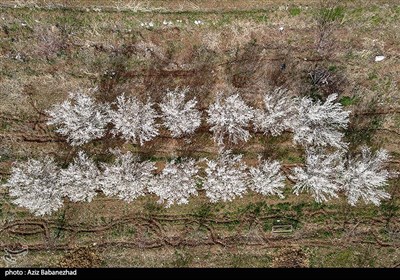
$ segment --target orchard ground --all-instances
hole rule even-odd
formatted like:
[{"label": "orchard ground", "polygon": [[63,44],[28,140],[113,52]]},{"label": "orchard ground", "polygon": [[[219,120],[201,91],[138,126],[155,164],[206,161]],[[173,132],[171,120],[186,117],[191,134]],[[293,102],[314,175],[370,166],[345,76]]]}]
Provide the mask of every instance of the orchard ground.
[{"label": "orchard ground", "polygon": [[[52,154],[63,164],[70,162],[76,151],[46,125],[45,109],[68,98],[68,92],[81,88],[98,87],[101,101],[112,101],[123,92],[144,99],[149,95],[154,102],[160,102],[167,88],[190,86],[190,96],[196,96],[203,113],[218,91],[235,90],[252,106],[259,108],[263,93],[280,86],[287,88],[297,95],[308,95],[322,100],[332,93],[338,93],[340,102],[352,113],[346,139],[350,144],[350,153],[356,153],[363,144],[388,150],[392,155],[390,170],[400,170],[400,62],[400,7],[397,1],[343,1],[323,5],[318,1],[91,1],[19,1],[4,0],[0,5],[0,72],[0,173],[3,183],[8,177],[12,162]],[[294,196],[289,186],[285,192],[285,199],[264,197],[251,193],[230,203],[210,204],[203,193],[191,199],[189,204],[166,209],[157,203],[157,197],[147,196],[128,204],[99,194],[92,203],[69,203],[54,215],[38,218],[11,204],[6,190],[2,191],[0,203],[0,248],[10,250],[28,247],[28,255],[15,256],[16,263],[0,259],[0,266],[65,266],[110,267],[115,266],[186,267],[265,267],[274,266],[315,267],[338,266],[392,267],[400,265],[399,179],[391,179],[388,189],[393,197],[379,207],[362,205],[351,207],[341,198],[322,205],[315,203],[309,195]],[[108,148],[118,147],[138,153],[162,166],[166,160],[178,157],[215,157],[218,150],[206,125],[202,124],[189,143],[183,139],[172,139],[167,132],[141,147],[113,139],[92,142],[83,148],[100,162],[109,160]],[[272,137],[253,132],[250,142],[229,146],[235,153],[242,153],[246,162],[251,166],[260,154],[266,158],[277,159],[287,166],[304,162],[303,149],[291,143],[291,134]],[[276,233],[271,230],[278,225],[291,225],[294,231],[287,233]],[[375,62],[375,56],[384,55],[384,60]]]}]

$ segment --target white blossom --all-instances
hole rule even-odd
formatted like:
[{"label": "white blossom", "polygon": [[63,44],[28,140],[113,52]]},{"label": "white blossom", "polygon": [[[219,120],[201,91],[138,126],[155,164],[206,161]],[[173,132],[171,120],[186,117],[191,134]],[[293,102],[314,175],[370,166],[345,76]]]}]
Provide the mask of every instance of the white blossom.
[{"label": "white blossom", "polygon": [[341,130],[346,128],[349,121],[349,117],[350,111],[343,111],[341,103],[334,103],[337,97],[336,93],[331,95],[327,99],[322,105],[321,101],[313,102],[310,98],[306,97],[297,100],[297,109],[298,111],[295,118],[295,122],[293,126],[294,136],[294,142],[306,146],[327,146],[329,145],[338,148],[342,148],[346,147],[346,144],[342,142],[343,134]]},{"label": "white blossom", "polygon": [[211,202],[216,202],[221,200],[225,202],[227,201],[231,201],[237,196],[241,197],[246,191],[246,185],[247,175],[245,171],[247,166],[241,162],[242,155],[232,155],[230,151],[223,151],[216,160],[210,160],[206,159],[207,166],[205,170],[206,176],[203,186],[206,192],[206,196],[210,199]]},{"label": "white blossom", "polygon": [[372,203],[378,206],[382,199],[387,199],[391,196],[383,188],[387,183],[389,175],[388,171],[384,168],[385,164],[389,158],[387,151],[382,149],[378,151],[374,155],[368,147],[363,147],[361,151],[361,155],[354,158],[350,158],[347,163],[345,170],[341,179],[341,183],[347,197],[349,204],[354,206],[361,199],[366,203]]},{"label": "white blossom", "polygon": [[111,132],[115,135],[121,135],[125,140],[129,140],[135,143],[139,142],[141,146],[147,141],[151,140],[158,135],[158,131],[156,121],[157,116],[156,112],[152,107],[153,104],[149,102],[145,103],[145,104],[139,101],[134,97],[127,98],[123,95],[118,97],[116,102],[117,110],[110,110],[109,114],[114,127]]},{"label": "white blossom", "polygon": [[188,160],[184,159],[183,161],[179,163],[175,161],[168,162],[165,167],[160,174],[156,183],[149,187],[149,191],[159,196],[159,203],[163,203],[166,202],[166,207],[169,207],[174,204],[187,204],[189,199],[190,195],[197,195],[196,184],[196,176],[198,172],[198,168],[196,166],[196,162],[192,159]]},{"label": "white blossom", "polygon": [[255,113],[254,123],[256,129],[261,131],[265,134],[270,134],[274,136],[280,135],[284,130],[289,130],[293,127],[293,123],[296,118],[296,105],[295,100],[288,95],[288,90],[280,88],[278,88],[271,93],[265,94],[263,99],[264,103],[264,110],[256,110]]},{"label": "white blossom", "polygon": [[342,153],[338,151],[329,154],[321,153],[321,151],[313,149],[306,150],[306,162],[304,167],[296,167],[292,170],[294,175],[289,177],[297,183],[293,186],[294,192],[297,196],[301,192],[306,191],[310,193],[314,198],[316,202],[325,202],[332,198],[338,197],[337,192],[339,190],[340,186],[337,180],[337,176],[343,173],[343,168]]},{"label": "white blossom", "polygon": [[254,118],[254,110],[243,101],[241,97],[237,94],[226,97],[228,98],[223,99],[221,94],[218,94],[215,102],[209,106],[207,111],[208,115],[207,123],[212,126],[210,129],[213,133],[214,141],[218,143],[218,145],[223,145],[224,137],[228,137],[228,140],[236,144],[240,141],[244,141],[247,142],[251,136],[247,129],[251,120]]},{"label": "white blossom", "polygon": [[192,99],[185,103],[185,96],[189,90],[187,87],[180,91],[178,88],[173,91],[168,90],[161,104],[159,105],[162,113],[162,117],[165,127],[171,131],[172,137],[179,137],[191,134],[200,126],[201,122],[201,113],[195,108],[197,103],[196,97]]},{"label": "white blossom", "polygon": [[146,186],[151,185],[154,177],[153,172],[156,169],[154,163],[147,161],[141,162],[129,152],[123,154],[118,151],[117,153],[117,158],[113,164],[103,164],[102,166],[104,170],[101,179],[100,186],[101,184],[101,189],[106,196],[116,196],[125,201],[130,202],[140,196],[144,195],[146,191]]},{"label": "white blossom", "polygon": [[100,172],[95,164],[84,152],[80,151],[77,158],[75,158],[73,162],[66,169],[62,169],[60,173],[59,182],[63,187],[66,194],[72,202],[86,201],[90,202],[96,194],[96,190],[100,189],[99,188],[99,184]]},{"label": "white blossom", "polygon": [[283,194],[283,190],[285,186],[284,182],[285,178],[282,174],[280,170],[281,166],[278,161],[271,161],[267,160],[261,161],[259,157],[260,164],[256,167],[251,167],[249,173],[250,171],[250,188],[254,191],[261,194],[266,196],[271,195],[276,195],[280,197],[280,198],[284,198]]},{"label": "white blossom", "polygon": [[47,112],[50,117],[46,124],[51,125],[55,125],[58,127],[56,132],[66,137],[69,143],[74,146],[78,146],[90,142],[91,140],[100,138],[104,135],[109,119],[107,115],[108,106],[103,104],[97,104],[93,98],[86,93],[81,91],[69,93],[69,99],[60,104],[54,106]]},{"label": "white blossom", "polygon": [[32,213],[36,215],[41,215],[50,214],[63,206],[63,191],[58,182],[58,175],[59,171],[52,157],[46,157],[41,160],[30,159],[27,161],[16,164],[12,169],[11,176],[6,185],[9,189],[10,196],[17,198],[12,201],[19,206],[27,208]]}]

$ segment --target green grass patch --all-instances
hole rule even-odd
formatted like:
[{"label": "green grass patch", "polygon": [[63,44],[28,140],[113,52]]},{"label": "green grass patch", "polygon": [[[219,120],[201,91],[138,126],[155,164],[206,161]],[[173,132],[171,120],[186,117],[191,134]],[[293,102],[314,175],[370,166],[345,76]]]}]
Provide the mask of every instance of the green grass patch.
[{"label": "green grass patch", "polygon": [[376,26],[381,24],[383,20],[383,18],[378,15],[375,15],[370,18],[372,19],[370,19],[372,24]]},{"label": "green grass patch", "polygon": [[[358,116],[353,120],[353,124],[345,133],[346,140],[350,143],[351,148],[349,149],[354,149],[361,145],[365,144],[369,146],[373,146],[373,138],[376,132],[381,126],[383,120],[381,116],[376,115],[369,118],[367,118],[364,116]],[[360,123],[356,126],[354,125],[358,123],[356,122]]]},{"label": "green grass patch", "polygon": [[301,11],[301,8],[297,6],[292,6],[294,7],[289,8],[289,12],[291,16],[296,16],[300,15]]},{"label": "green grass patch", "polygon": [[150,198],[149,197],[144,205],[144,210],[148,213],[146,214],[151,215],[164,212],[165,210],[165,208],[160,204]]},{"label": "green grass patch", "polygon": [[275,224],[273,224],[273,220],[271,219],[267,219],[269,220],[265,220],[263,224],[263,230],[266,232],[270,232],[272,230],[272,226]]},{"label": "green grass patch", "polygon": [[332,72],[336,72],[338,69],[339,68],[335,65],[331,65],[328,67],[328,71]]},{"label": "green grass patch", "polygon": [[340,250],[336,251],[338,252],[333,252],[327,255],[327,261],[326,265],[334,267],[351,267],[353,262],[354,252],[351,248],[350,249]]},{"label": "green grass patch", "polygon": [[373,80],[378,78],[377,72],[376,70],[372,70],[372,71],[368,73],[367,80]]},{"label": "green grass patch", "polygon": [[387,218],[389,218],[397,216],[400,209],[400,207],[395,201],[389,200],[391,201],[383,201],[379,208],[379,210],[382,214],[384,216]]},{"label": "green grass patch", "polygon": [[288,156],[287,158],[287,162],[290,163],[302,163],[304,162],[304,158],[300,156],[296,156],[292,155],[293,156]]},{"label": "green grass patch", "polygon": [[193,256],[186,251],[179,250],[175,250],[174,254],[174,258],[170,265],[170,266],[175,267],[181,268],[182,267],[188,267],[192,261],[193,260]]},{"label": "green grass patch", "polygon": [[294,210],[297,214],[298,217],[302,216],[303,212],[303,209],[306,205],[306,203],[298,203],[300,204],[292,205],[292,210]]},{"label": "green grass patch", "polygon": [[252,203],[247,204],[244,208],[243,208],[238,211],[240,213],[247,213],[252,214],[256,216],[260,216],[262,214],[268,213],[270,209],[270,207],[263,201],[260,202]]},{"label": "green grass patch", "polygon": [[239,224],[240,226],[240,221],[238,220],[233,220],[233,221],[226,223],[225,226],[226,227],[228,231],[234,231],[238,226]]},{"label": "green grass patch", "polygon": [[344,107],[349,106],[354,104],[358,101],[356,97],[343,96],[339,101]]},{"label": "green grass patch", "polygon": [[340,6],[335,6],[337,7],[331,7],[323,8],[318,11],[317,17],[320,22],[326,24],[341,20],[343,19],[345,12],[345,11],[344,7]]},{"label": "green grass patch", "polygon": [[201,205],[199,205],[201,206],[194,210],[193,215],[199,219],[199,220],[203,220],[211,216],[212,214],[212,208],[210,204],[205,203]]},{"label": "green grass patch", "polygon": [[287,202],[283,203],[280,203],[276,204],[276,207],[281,210],[284,211],[289,211],[291,208],[291,204]]}]

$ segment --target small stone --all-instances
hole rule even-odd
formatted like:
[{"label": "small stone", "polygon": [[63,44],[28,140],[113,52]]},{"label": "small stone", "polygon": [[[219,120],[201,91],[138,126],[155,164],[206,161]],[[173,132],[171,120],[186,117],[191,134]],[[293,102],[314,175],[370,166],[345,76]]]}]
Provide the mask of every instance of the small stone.
[{"label": "small stone", "polygon": [[375,62],[379,62],[384,60],[385,58],[385,56],[381,55],[379,55],[375,57]]}]

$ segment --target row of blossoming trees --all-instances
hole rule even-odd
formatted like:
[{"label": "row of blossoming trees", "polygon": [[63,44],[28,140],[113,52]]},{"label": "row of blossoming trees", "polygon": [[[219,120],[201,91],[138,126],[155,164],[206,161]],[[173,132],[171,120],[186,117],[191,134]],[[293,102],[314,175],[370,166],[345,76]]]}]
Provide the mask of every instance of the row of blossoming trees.
[{"label": "row of blossoming trees", "polygon": [[[260,158],[257,167],[247,167],[240,156],[223,149],[225,142],[248,141],[251,136],[249,129],[252,124],[256,130],[276,137],[285,131],[293,132],[293,143],[304,146],[306,152],[304,165],[294,167],[286,177],[294,182],[293,191],[297,195],[304,191],[310,193],[317,202],[324,202],[343,194],[352,206],[361,200],[378,206],[382,200],[390,197],[384,188],[390,175],[384,166],[390,156],[384,149],[373,153],[368,147],[363,147],[360,154],[354,157],[347,156],[347,144],[343,140],[343,130],[347,127],[350,112],[344,111],[340,103],[336,103],[336,95],[330,95],[324,103],[305,97],[291,97],[286,90],[279,88],[263,97],[263,108],[253,109],[238,94],[228,95],[218,94],[215,101],[208,107],[206,120],[215,141],[221,148],[217,159],[202,159],[197,162],[193,159],[173,160],[162,169],[157,171],[154,163],[140,160],[132,154],[114,150],[115,159],[113,163],[96,163],[83,152],[79,152],[77,157],[66,169],[59,168],[53,158],[33,159],[15,164],[7,184],[15,203],[38,215],[50,214],[63,206],[64,197],[74,202],[92,200],[99,190],[108,196],[117,197],[128,202],[148,193],[156,194],[166,206],[188,203],[190,196],[197,195],[201,188],[211,202],[231,201],[250,190],[266,196],[275,195],[282,198],[286,178],[278,161]],[[48,124],[57,126],[57,132],[65,137],[71,145],[78,146],[103,137],[111,126],[111,135],[142,145],[159,135],[160,119],[164,127],[169,130],[172,137],[183,137],[193,134],[202,122],[202,114],[197,108],[197,99],[187,100],[188,89],[177,89],[166,93],[158,108],[149,100],[144,103],[133,97],[119,96],[113,104],[96,103],[90,91],[71,93],[68,100],[51,108],[48,112],[49,117]],[[204,172],[200,172],[200,166],[204,166]]]}]

